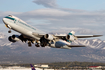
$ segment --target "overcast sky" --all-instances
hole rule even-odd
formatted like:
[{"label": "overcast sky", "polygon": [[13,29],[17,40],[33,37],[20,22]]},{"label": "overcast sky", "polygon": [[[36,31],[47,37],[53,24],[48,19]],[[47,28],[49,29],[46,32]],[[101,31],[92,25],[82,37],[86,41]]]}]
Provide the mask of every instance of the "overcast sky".
[{"label": "overcast sky", "polygon": [[[0,0],[0,29],[1,29],[0,31],[4,33],[7,33],[8,29],[4,27],[4,25],[2,21],[2,18],[8,15],[14,15],[18,17],[23,20],[29,24],[46,32],[68,32],[72,30],[73,30],[79,34],[101,34],[105,35],[105,0]],[[100,38],[103,40],[105,40],[104,36]]]}]

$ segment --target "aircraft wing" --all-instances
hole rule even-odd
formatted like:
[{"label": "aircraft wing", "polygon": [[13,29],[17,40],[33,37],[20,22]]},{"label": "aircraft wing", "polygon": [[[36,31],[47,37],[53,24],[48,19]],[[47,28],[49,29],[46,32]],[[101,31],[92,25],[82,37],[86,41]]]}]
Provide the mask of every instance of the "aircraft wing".
[{"label": "aircraft wing", "polygon": [[69,47],[87,47],[84,45],[66,45]]},{"label": "aircraft wing", "polygon": [[54,36],[59,38],[66,37],[66,35],[54,35]]},{"label": "aircraft wing", "polygon": [[[97,37],[104,36],[102,35],[73,35],[74,37],[79,38],[86,38]],[[66,37],[66,35],[55,35],[56,37],[61,38]]]},{"label": "aircraft wing", "polygon": [[95,37],[99,37],[103,35],[78,35],[74,37],[81,38],[86,38]]},{"label": "aircraft wing", "polygon": [[[39,33],[32,32],[32,35],[39,37],[39,38],[45,35],[46,34],[37,34]],[[36,39],[37,39],[37,38],[36,37]]]}]

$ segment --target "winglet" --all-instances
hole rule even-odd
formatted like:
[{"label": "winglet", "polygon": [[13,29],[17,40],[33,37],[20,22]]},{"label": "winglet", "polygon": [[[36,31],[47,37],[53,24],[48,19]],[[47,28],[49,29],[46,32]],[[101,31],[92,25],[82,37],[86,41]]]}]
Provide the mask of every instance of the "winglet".
[{"label": "winglet", "polygon": [[37,70],[32,66],[34,65],[30,64],[31,68],[31,70]]},{"label": "winglet", "polygon": [[76,33],[73,31],[70,32],[74,35]]}]

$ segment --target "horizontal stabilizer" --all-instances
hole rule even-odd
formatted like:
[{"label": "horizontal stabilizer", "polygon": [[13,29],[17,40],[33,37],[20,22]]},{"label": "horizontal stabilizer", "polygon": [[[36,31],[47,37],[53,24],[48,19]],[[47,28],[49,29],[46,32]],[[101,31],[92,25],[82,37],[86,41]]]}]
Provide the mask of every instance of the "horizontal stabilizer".
[{"label": "horizontal stabilizer", "polygon": [[86,38],[95,37],[99,37],[104,35],[79,35],[81,36],[76,36],[74,37],[81,38]]},{"label": "horizontal stabilizer", "polygon": [[87,47],[84,45],[68,45],[68,47]]}]

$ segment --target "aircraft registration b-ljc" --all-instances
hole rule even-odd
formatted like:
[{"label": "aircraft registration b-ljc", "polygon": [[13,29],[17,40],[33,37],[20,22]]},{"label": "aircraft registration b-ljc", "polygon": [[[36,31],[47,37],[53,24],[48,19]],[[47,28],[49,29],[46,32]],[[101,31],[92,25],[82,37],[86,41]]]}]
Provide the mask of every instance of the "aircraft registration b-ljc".
[{"label": "aircraft registration b-ljc", "polygon": [[31,44],[35,44],[36,47],[41,47],[39,46],[43,47],[47,46],[55,48],[59,48],[70,49],[73,47],[85,47],[85,45],[71,45],[71,42],[78,39],[79,38],[83,38],[98,37],[103,35],[82,35],[76,36],[74,31],[72,31],[66,35],[59,35],[47,34],[42,31],[35,28],[31,26],[22,20],[12,15],[10,15],[5,17],[4,16],[3,21],[4,23],[7,28],[9,28],[8,34],[9,33],[11,33],[11,29],[16,31],[20,33],[22,35],[13,35],[8,37],[8,40],[11,42],[15,42],[21,40],[23,42],[24,42],[28,41],[28,45],[29,47],[33,45]]}]

